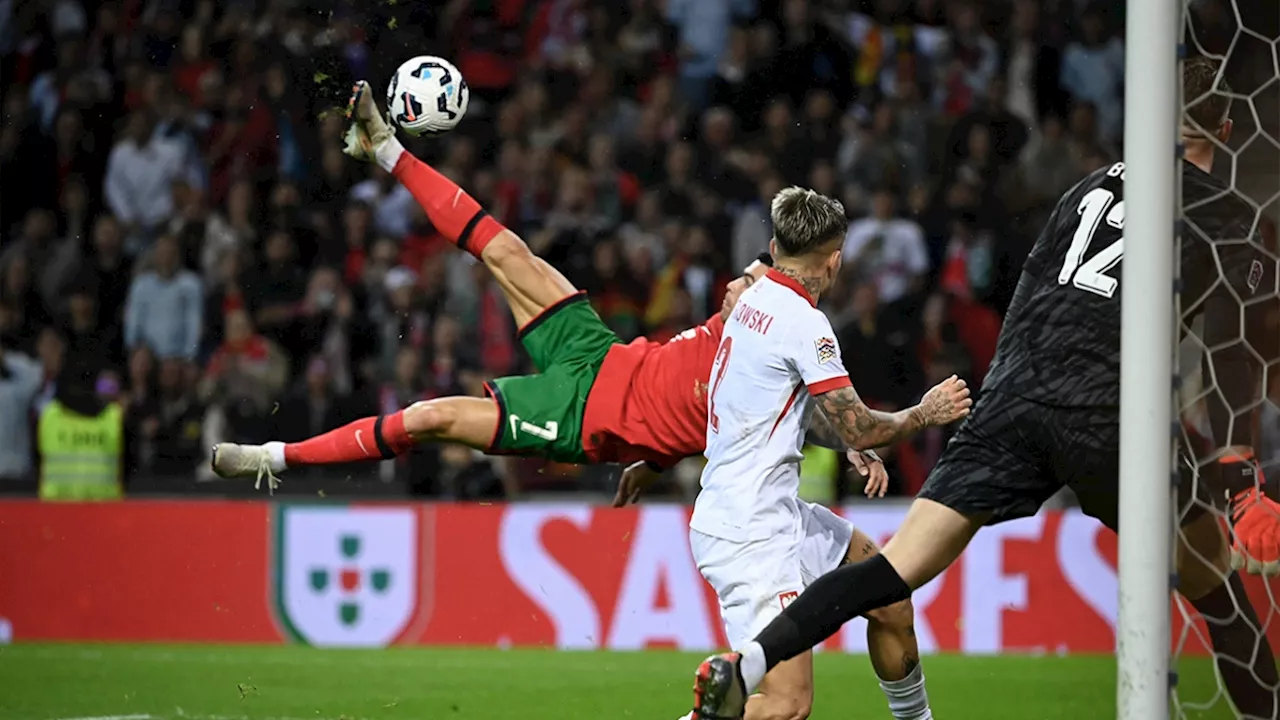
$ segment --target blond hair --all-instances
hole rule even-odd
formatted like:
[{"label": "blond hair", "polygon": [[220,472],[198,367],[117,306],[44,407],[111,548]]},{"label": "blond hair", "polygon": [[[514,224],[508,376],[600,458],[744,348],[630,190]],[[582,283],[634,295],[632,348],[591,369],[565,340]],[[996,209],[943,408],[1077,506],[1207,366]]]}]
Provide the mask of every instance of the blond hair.
[{"label": "blond hair", "polygon": [[1182,123],[1184,135],[1205,137],[1216,134],[1229,118],[1232,90],[1222,73],[1222,66],[1218,61],[1205,57],[1196,57],[1185,62],[1182,71],[1182,80],[1184,111]]},{"label": "blond hair", "polygon": [[808,254],[822,249],[827,245],[843,238],[847,230],[848,222],[844,207],[839,201],[808,189],[792,186],[782,190],[775,195],[771,203],[771,217],[775,242],[782,254],[793,257]]}]

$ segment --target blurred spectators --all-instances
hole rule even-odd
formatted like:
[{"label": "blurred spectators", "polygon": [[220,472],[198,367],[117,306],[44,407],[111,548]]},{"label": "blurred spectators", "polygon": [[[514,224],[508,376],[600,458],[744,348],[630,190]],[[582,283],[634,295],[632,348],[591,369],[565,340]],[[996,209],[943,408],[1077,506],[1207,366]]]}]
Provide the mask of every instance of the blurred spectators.
[{"label": "blurred spectators", "polygon": [[116,325],[103,323],[99,310],[99,290],[96,278],[92,272],[85,272],[68,290],[68,310],[62,322],[66,330],[66,362],[68,366],[99,371],[119,371],[123,366],[123,344],[119,329]]},{"label": "blurred spectators", "polygon": [[[149,387],[135,387],[124,413],[129,444],[126,460],[131,470],[164,476],[181,477],[193,473],[203,454],[203,430],[204,410],[188,380],[187,369],[181,358],[167,358],[159,363],[158,371],[154,372],[154,382],[147,381]],[[148,362],[139,358],[138,363]]]},{"label": "blurred spectators", "polygon": [[33,403],[44,382],[44,369],[30,358],[8,350],[0,349],[0,437],[4,438],[0,445],[0,483],[11,484],[32,479],[34,470],[33,419]]},{"label": "blurred spectators", "polygon": [[147,247],[153,234],[171,219],[174,209],[173,186],[187,171],[185,146],[156,132],[155,120],[148,111],[140,110],[128,116],[124,129],[109,156],[103,193],[107,207],[125,227],[130,249],[138,253]]},{"label": "blurred spectators", "polygon": [[[54,396],[63,366],[109,373],[122,387],[129,475],[192,480],[211,442],[300,438],[357,416],[448,393],[478,393],[485,377],[530,370],[496,283],[485,269],[444,242],[392,175],[341,155],[342,104],[353,77],[381,84],[411,54],[434,53],[457,59],[474,92],[469,119],[444,140],[406,144],[471,193],[591,297],[602,317],[623,337],[671,337],[716,311],[726,282],[769,245],[769,200],[788,183],[805,184],[842,199],[852,218],[840,287],[823,303],[843,341],[858,390],[887,408],[907,405],[944,372],[984,373],[1022,261],[1051,204],[1077,177],[1118,156],[1123,48],[1116,26],[1088,3],[956,0],[562,0],[365,4],[336,0],[316,4],[31,0],[11,4],[0,19],[0,389],[6,396],[0,478],[32,478],[30,407]],[[475,498],[600,483],[591,473],[548,474],[529,484],[524,471],[459,448],[425,448],[359,475],[440,497]],[[901,473],[898,490],[914,489],[941,446],[931,435],[885,455]]]},{"label": "blurred spectators", "polygon": [[359,403],[340,388],[332,368],[324,356],[316,355],[307,363],[302,377],[292,390],[288,391],[280,402],[278,410],[271,417],[274,430],[271,437],[287,442],[299,441],[345,424],[359,417],[370,414],[366,403]]},{"label": "blurred spectators", "polygon": [[139,272],[130,287],[124,310],[124,330],[126,347],[131,350],[142,345],[148,346],[161,358],[177,357],[192,360],[196,355],[202,330],[202,287],[197,275],[182,267],[178,241],[173,235],[164,235],[157,240],[149,261],[150,269]]},{"label": "blurred spectators", "polygon": [[1113,143],[1118,142],[1123,131],[1122,120],[1124,68],[1124,47],[1120,38],[1107,33],[1101,8],[1089,7],[1080,16],[1080,36],[1068,44],[1062,56],[1061,84],[1074,101],[1091,103],[1098,113],[1099,130],[1102,138]]},{"label": "blurred spectators", "polygon": [[[730,26],[735,17],[747,17],[754,12],[756,0],[667,0],[666,5],[666,18],[675,27],[677,36],[677,55],[680,60],[680,93],[685,102],[694,110],[700,109],[706,102],[712,78],[716,75],[721,57],[725,50]],[[788,3],[799,7],[801,3]]]},{"label": "blurred spectators", "polygon": [[864,280],[875,284],[880,302],[892,304],[920,291],[925,274],[929,269],[929,259],[921,227],[913,220],[902,217],[897,213],[895,196],[887,186],[876,191],[871,203],[871,215],[851,223],[843,248],[843,260],[852,273]]},{"label": "blurred spectators", "polygon": [[213,417],[209,419],[211,445],[221,441],[258,443],[268,439],[267,417],[288,381],[289,361],[276,344],[256,330],[248,312],[241,307],[226,311],[224,322],[224,340],[213,353],[199,386],[199,395],[202,402],[214,404]]}]

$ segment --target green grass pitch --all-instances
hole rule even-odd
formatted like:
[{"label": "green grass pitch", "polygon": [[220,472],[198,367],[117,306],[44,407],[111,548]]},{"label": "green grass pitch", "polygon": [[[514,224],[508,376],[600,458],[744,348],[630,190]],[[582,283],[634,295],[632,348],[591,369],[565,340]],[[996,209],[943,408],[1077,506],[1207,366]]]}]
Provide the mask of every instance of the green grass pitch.
[{"label": "green grass pitch", "polygon": [[[675,652],[604,653],[531,650],[400,649],[365,651],[277,647],[69,645],[0,646],[0,717],[4,720],[184,720],[581,720],[614,719],[674,720],[688,710],[692,671],[702,656]],[[1115,660],[1109,657],[969,657],[938,655],[924,658],[933,712],[939,720],[1101,720],[1114,716]],[[847,720],[890,717],[866,657],[823,654],[816,660],[815,720]],[[1204,659],[1181,662],[1181,698],[1212,704],[1218,691],[1211,664]],[[1187,718],[1231,718],[1221,698],[1208,710],[1186,712]]]}]

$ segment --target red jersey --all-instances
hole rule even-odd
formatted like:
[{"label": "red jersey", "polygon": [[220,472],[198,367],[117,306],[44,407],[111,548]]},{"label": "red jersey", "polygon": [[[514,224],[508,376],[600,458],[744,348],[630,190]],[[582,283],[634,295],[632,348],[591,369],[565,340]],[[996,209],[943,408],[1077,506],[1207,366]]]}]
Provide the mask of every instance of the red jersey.
[{"label": "red jersey", "polygon": [[687,330],[664,344],[640,338],[627,345],[617,344],[607,353],[587,399],[583,420],[583,447],[592,462],[630,463],[643,460],[668,468],[683,458],[702,453],[705,449],[707,414],[707,382],[725,324],[718,314],[704,324]]}]

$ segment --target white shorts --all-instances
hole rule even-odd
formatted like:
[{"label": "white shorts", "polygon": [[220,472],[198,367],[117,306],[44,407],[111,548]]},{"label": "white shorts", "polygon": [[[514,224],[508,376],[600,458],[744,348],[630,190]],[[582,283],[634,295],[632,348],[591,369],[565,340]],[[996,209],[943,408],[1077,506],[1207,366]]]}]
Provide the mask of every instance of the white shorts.
[{"label": "white shorts", "polygon": [[727,639],[731,647],[737,649],[749,642],[815,579],[839,566],[846,556],[853,529],[852,524],[821,505],[799,502],[800,518],[793,533],[775,535],[767,539],[742,542],[725,540],[690,529],[690,546],[698,569],[717,594]]}]

